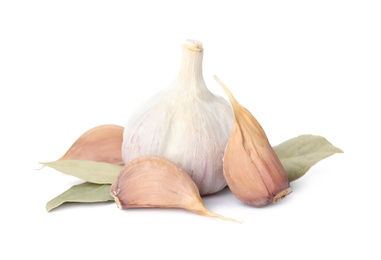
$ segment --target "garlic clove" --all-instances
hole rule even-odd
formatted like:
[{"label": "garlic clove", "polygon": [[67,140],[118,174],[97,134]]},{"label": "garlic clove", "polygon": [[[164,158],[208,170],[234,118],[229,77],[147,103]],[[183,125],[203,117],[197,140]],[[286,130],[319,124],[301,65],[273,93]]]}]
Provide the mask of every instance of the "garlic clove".
[{"label": "garlic clove", "polygon": [[156,94],[133,113],[126,126],[124,132],[122,152],[125,164],[140,156],[159,156],[167,159],[178,165],[192,177],[202,195],[213,194],[225,188],[227,184],[223,175],[222,159],[233,123],[233,115],[230,104],[223,98],[212,93],[207,87],[204,81],[202,72],[203,50],[202,43],[194,40],[187,40],[182,47],[182,56],[180,70],[172,85]]},{"label": "garlic clove", "polygon": [[124,166],[120,173],[116,182],[111,187],[111,193],[118,207],[123,209],[132,208],[158,207],[159,208],[181,208],[201,215],[218,218],[226,220],[234,220],[211,212],[205,208],[196,185],[188,174],[178,166],[172,162],[163,158],[154,156],[143,156],[135,159]]},{"label": "garlic clove", "polygon": [[234,124],[225,152],[223,161],[224,163],[224,175],[229,187],[235,196],[240,200],[250,205],[260,207],[275,202],[289,194],[292,191],[290,187],[287,175],[279,159],[272,148],[262,127],[252,114],[245,108],[239,104],[225,85],[215,76],[216,81],[221,85],[228,97],[233,109],[234,117]]},{"label": "garlic clove", "polygon": [[85,160],[101,162],[105,162],[115,164],[123,165],[122,153],[121,150],[123,139],[123,134],[124,128],[120,126],[116,125],[100,125],[89,130],[79,137],[75,142],[64,155],[58,160]]}]

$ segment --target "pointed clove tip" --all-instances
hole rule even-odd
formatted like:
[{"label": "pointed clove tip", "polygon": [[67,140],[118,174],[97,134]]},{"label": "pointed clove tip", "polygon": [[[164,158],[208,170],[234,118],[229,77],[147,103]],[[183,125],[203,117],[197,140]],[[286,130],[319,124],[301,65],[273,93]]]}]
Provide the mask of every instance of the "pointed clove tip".
[{"label": "pointed clove tip", "polygon": [[215,75],[213,77],[216,81],[223,89],[228,96],[229,98],[231,95],[231,93],[230,92],[222,81]]},{"label": "pointed clove tip", "polygon": [[212,77],[220,84],[222,84],[221,80],[215,75]]},{"label": "pointed clove tip", "polygon": [[243,222],[232,218],[226,217],[224,216],[210,211],[204,207],[201,211],[193,211],[201,215],[203,215],[209,217],[220,219],[225,221],[229,221],[241,224]]},{"label": "pointed clove tip", "polygon": [[[238,102],[230,91],[224,83],[215,75],[213,77],[217,82],[223,89],[227,96],[232,106],[237,108],[241,106],[239,104]],[[233,112],[235,112],[234,110],[233,108]]]}]

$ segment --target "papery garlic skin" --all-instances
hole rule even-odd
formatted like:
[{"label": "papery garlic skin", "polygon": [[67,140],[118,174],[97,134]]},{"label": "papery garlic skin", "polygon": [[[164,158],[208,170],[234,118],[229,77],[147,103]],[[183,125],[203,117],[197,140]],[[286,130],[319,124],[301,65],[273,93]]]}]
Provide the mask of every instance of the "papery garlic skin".
[{"label": "papery garlic skin", "polygon": [[85,160],[110,163],[122,165],[123,164],[122,155],[120,148],[122,144],[124,128],[119,125],[102,125],[92,128],[80,136],[64,155],[58,160]]},{"label": "papery garlic skin", "polygon": [[273,149],[262,127],[256,119],[248,110],[238,103],[227,87],[215,76],[216,81],[222,86],[229,99],[233,109],[234,115],[234,123],[224,155],[224,175],[231,191],[238,199],[252,206],[260,207],[275,202],[288,195],[292,190],[285,170]]},{"label": "papery garlic skin", "polygon": [[163,158],[155,156],[141,156],[131,161],[123,167],[116,181],[112,185],[110,191],[118,207],[122,209],[135,208],[180,208],[188,210],[204,216],[214,217],[237,222],[236,220],[225,217],[209,211],[203,203],[196,185],[188,174],[172,162]]},{"label": "papery garlic skin", "polygon": [[187,40],[182,49],[182,60],[180,72],[174,83],[167,89],[155,95],[139,108],[128,121],[124,131],[122,150],[123,159],[126,164],[139,156],[148,155],[161,156],[177,164],[189,174],[199,189],[201,195],[211,194],[220,191],[227,185],[223,173],[223,164],[222,160],[233,122],[233,114],[229,103],[224,99],[211,93],[203,80],[202,69],[203,50],[201,42]]},{"label": "papery garlic skin", "polygon": [[172,162],[160,157],[154,156],[141,156],[131,161],[123,167],[116,181],[111,188],[111,193],[115,200],[119,208],[137,208],[152,207],[175,208],[184,208],[196,212],[203,208],[202,200],[199,195],[199,190],[188,174]]}]

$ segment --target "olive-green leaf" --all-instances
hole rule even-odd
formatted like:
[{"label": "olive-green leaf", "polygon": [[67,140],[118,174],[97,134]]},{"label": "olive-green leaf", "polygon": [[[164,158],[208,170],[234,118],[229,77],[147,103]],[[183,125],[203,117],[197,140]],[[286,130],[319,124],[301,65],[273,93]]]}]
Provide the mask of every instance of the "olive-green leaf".
[{"label": "olive-green leaf", "polygon": [[61,172],[78,178],[88,182],[100,184],[112,184],[116,180],[119,173],[123,166],[115,164],[108,163],[83,160],[61,160],[57,161],[40,163],[46,166],[48,166],[57,170]]},{"label": "olive-green leaf", "polygon": [[289,179],[289,181],[293,181],[301,177],[314,165],[321,160],[326,158],[336,153],[342,153],[342,150],[334,146],[323,137],[322,136],[308,135],[301,135],[286,141],[278,145],[273,147],[275,151],[286,171]]},{"label": "olive-green leaf", "polygon": [[102,202],[114,200],[114,199],[110,193],[110,189],[111,185],[109,184],[97,184],[86,182],[81,184],[72,186],[72,187],[58,196],[51,200],[46,204],[46,209],[48,212],[53,209],[61,205],[66,202],[85,202],[89,203],[94,202]]}]

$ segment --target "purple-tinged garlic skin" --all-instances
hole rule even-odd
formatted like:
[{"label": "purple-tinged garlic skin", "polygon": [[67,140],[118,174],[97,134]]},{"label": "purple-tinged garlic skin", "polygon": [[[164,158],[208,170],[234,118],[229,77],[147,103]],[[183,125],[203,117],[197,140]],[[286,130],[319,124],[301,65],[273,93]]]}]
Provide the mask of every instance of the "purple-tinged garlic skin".
[{"label": "purple-tinged garlic skin", "polygon": [[89,130],[80,136],[73,144],[65,154],[58,160],[85,160],[109,163],[123,165],[122,155],[120,147],[121,147],[123,140],[123,134],[124,128],[120,126],[116,125],[108,124],[110,125],[101,125],[93,128]]},{"label": "purple-tinged garlic skin", "polygon": [[245,203],[256,207],[260,207],[275,202],[289,194],[291,190],[286,172],[284,168],[269,142],[267,137],[262,127],[252,114],[245,108],[239,104],[225,85],[216,77],[215,77],[226,93],[232,106],[234,114],[234,123],[224,155],[224,175],[230,189],[237,198]]},{"label": "purple-tinged garlic skin", "polygon": [[111,194],[119,208],[123,209],[134,208],[181,208],[204,216],[213,217],[237,222],[235,220],[210,212],[203,204],[199,191],[196,185],[188,174],[176,164],[164,158],[153,156],[144,156],[134,159],[123,167],[116,181],[111,187]]},{"label": "purple-tinged garlic skin", "polygon": [[119,208],[124,208],[163,207],[164,208],[178,208],[191,207],[201,200],[198,189],[188,174],[175,164],[163,158],[152,156],[143,156],[135,159],[124,166],[121,171],[116,181],[111,188],[111,193],[114,197]]}]

